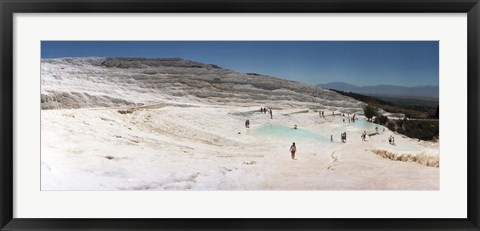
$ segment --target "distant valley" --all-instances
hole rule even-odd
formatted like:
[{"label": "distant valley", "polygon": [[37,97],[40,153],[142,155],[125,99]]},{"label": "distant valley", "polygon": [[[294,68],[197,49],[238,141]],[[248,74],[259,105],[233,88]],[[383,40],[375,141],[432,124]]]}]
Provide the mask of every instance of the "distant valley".
[{"label": "distant valley", "polygon": [[373,96],[375,96],[379,98],[383,98],[388,101],[395,100],[400,101],[398,102],[405,101],[401,99],[414,99],[422,103],[421,101],[432,102],[430,101],[438,102],[439,94],[439,86],[422,86],[408,87],[392,85],[386,85],[366,86],[360,87],[355,85],[342,82],[332,82],[325,84],[318,84],[315,86],[324,88],[337,90],[345,92],[350,92]]}]

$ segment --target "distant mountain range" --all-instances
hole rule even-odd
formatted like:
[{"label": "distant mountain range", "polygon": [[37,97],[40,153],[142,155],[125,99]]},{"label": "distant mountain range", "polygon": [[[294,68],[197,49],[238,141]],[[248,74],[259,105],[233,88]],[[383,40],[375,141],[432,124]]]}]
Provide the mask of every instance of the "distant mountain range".
[{"label": "distant mountain range", "polygon": [[384,85],[368,86],[360,87],[355,85],[342,82],[332,82],[325,84],[319,84],[315,86],[319,87],[347,92],[350,92],[368,95],[379,96],[392,96],[401,97],[424,98],[428,98],[439,99],[439,86],[422,86],[408,87],[392,85]]}]

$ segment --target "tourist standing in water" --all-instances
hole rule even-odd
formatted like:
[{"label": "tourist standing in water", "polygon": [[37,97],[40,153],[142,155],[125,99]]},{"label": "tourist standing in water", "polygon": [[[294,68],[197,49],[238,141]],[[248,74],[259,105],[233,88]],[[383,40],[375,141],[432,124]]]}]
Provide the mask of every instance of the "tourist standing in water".
[{"label": "tourist standing in water", "polygon": [[296,148],[295,143],[294,141],[290,148],[291,156],[292,159],[295,159]]},{"label": "tourist standing in water", "polygon": [[333,142],[333,136],[332,134],[330,138],[331,142]]},{"label": "tourist standing in water", "polygon": [[271,117],[272,120],[273,118],[273,113],[271,109],[270,108],[269,113]]},{"label": "tourist standing in water", "polygon": [[249,128],[249,124],[250,124],[249,120],[247,119],[245,123],[245,127],[248,128]]}]

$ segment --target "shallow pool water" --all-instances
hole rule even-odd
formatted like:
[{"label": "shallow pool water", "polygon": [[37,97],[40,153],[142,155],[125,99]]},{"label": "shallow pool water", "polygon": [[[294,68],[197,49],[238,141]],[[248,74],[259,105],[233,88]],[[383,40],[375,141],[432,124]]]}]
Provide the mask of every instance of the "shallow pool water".
[{"label": "shallow pool water", "polygon": [[251,134],[259,136],[264,136],[274,138],[276,137],[281,138],[303,139],[307,140],[322,141],[331,141],[326,137],[317,133],[302,129],[295,129],[291,127],[287,127],[282,125],[270,124],[265,124],[253,129]]},{"label": "shallow pool water", "polygon": [[375,127],[378,127],[378,131],[380,132],[382,131],[384,127],[380,125],[370,122],[363,118],[360,118],[354,122],[350,122],[349,124],[347,119],[345,123],[340,122],[338,126],[331,130],[332,133],[335,134],[343,132],[354,131],[361,131],[359,132],[365,131],[370,134],[371,133],[375,132]]},{"label": "shallow pool water", "polygon": [[361,129],[366,130],[375,130],[375,127],[378,127],[379,130],[381,127],[380,125],[370,122],[364,119],[359,119],[352,123],[351,124]]}]

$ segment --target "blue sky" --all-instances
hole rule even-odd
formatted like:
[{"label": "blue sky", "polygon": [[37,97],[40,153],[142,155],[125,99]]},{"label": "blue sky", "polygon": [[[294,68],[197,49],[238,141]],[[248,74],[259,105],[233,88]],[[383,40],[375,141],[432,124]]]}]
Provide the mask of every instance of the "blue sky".
[{"label": "blue sky", "polygon": [[335,82],[345,82],[361,86],[384,84],[406,86],[439,85],[439,41],[42,41],[41,46],[41,58],[78,57],[96,56],[107,57],[142,57],[151,58],[178,57],[200,62],[214,64],[240,72],[254,72],[312,84]]}]

